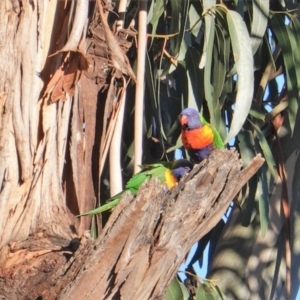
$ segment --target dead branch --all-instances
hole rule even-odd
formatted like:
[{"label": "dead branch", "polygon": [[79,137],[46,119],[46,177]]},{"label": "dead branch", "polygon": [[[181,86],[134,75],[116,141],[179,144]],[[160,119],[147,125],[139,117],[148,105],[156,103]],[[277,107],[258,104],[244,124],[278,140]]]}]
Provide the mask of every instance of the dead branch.
[{"label": "dead branch", "polygon": [[156,299],[163,296],[170,281],[175,275],[191,246],[215,226],[225,212],[233,198],[242,187],[257,171],[265,160],[258,155],[245,170],[241,170],[241,164],[236,151],[218,150],[212,154],[208,160],[195,167],[188,177],[169,193],[155,180],[146,183],[141,189],[137,197],[133,198],[129,195],[124,196],[117,207],[113,212],[96,245],[93,252],[76,278],[64,291],[58,299],[75,299],[79,297],[83,299]]}]

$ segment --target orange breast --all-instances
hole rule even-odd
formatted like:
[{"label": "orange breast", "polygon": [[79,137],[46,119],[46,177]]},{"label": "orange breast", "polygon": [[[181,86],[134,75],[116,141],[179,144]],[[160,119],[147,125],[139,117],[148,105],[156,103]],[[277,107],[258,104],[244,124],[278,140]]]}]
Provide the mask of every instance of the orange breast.
[{"label": "orange breast", "polygon": [[210,126],[209,125],[205,125],[200,128],[188,131],[186,130],[182,130],[182,142],[185,148],[188,149],[201,149],[206,147],[213,143],[214,137],[213,132]]}]

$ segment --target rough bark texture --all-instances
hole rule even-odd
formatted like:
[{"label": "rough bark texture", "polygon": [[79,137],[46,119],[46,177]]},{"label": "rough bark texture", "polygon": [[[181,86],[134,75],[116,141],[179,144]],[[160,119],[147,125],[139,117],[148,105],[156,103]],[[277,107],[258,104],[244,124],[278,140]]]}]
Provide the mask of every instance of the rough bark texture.
[{"label": "rough bark texture", "polygon": [[196,166],[190,174],[174,189],[169,193],[155,180],[149,182],[144,185],[135,199],[127,194],[112,213],[99,239],[94,242],[84,237],[80,242],[75,238],[68,247],[59,247],[54,251],[27,248],[14,253],[10,253],[6,262],[2,262],[1,273],[0,294],[7,299],[36,299],[41,296],[45,299],[156,299],[163,297],[168,284],[175,274],[192,245],[216,225],[229,205],[233,198],[243,185],[257,170],[264,161],[261,157],[256,157],[246,169],[241,170],[241,164],[236,151],[218,150],[212,154],[208,160]]},{"label": "rough bark texture", "polygon": [[[6,253],[24,248],[31,239],[34,248],[40,249],[40,245],[35,243],[43,236],[48,246],[48,239],[56,240],[59,236],[59,243],[54,245],[54,249],[63,245],[67,247],[71,239],[82,235],[85,230],[90,228],[91,217],[80,220],[74,216],[95,207],[99,184],[99,170],[97,162],[102,158],[100,139],[106,137],[106,127],[102,125],[109,123],[112,107],[113,91],[106,102],[106,92],[102,93],[100,102],[98,98],[99,91],[104,88],[112,69],[102,26],[96,13],[90,25],[88,39],[81,39],[77,49],[78,37],[86,36],[87,6],[93,11],[96,3],[83,0],[78,1],[30,0],[14,1],[0,1],[0,27],[5,29],[0,38],[0,74],[0,232],[0,260],[6,258]],[[119,42],[126,51],[132,43],[121,36]],[[73,36],[77,42],[75,49]],[[81,76],[80,85],[76,84]],[[107,114],[103,117],[106,106]]]},{"label": "rough bark texture", "polygon": [[[65,57],[61,55],[57,55],[46,60],[48,54],[57,51],[60,46],[60,42],[64,43],[66,37],[60,35],[65,13],[69,11],[70,5],[64,8],[62,1],[0,1],[0,26],[6,29],[0,39],[1,48],[0,55],[1,66],[0,93],[3,97],[1,110],[0,141],[0,213],[1,217],[0,226],[1,235],[0,242],[0,260],[8,259],[5,253],[25,248],[32,242],[31,248],[44,249],[46,245],[52,249],[68,245],[69,241],[74,237],[73,224],[68,217],[65,201],[65,193],[62,181],[67,143],[70,113],[72,106],[72,101],[60,102],[53,105],[48,105],[48,99],[41,99],[41,92],[50,78],[58,69]],[[70,93],[65,96],[70,100]],[[41,243],[42,236],[46,243]],[[49,35],[49,25],[51,29]],[[51,39],[56,42],[51,43]],[[9,58],[9,62],[4,64]]]}]

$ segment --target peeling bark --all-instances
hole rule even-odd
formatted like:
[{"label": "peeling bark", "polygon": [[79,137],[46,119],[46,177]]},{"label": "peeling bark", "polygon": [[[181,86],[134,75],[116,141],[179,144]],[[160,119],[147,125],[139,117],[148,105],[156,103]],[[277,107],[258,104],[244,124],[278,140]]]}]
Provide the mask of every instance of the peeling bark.
[{"label": "peeling bark", "polygon": [[[88,53],[57,53],[67,41],[67,33],[78,26],[82,27],[83,21],[77,24],[73,18],[81,14],[72,12],[72,3],[62,1],[25,0],[21,1],[0,1],[0,24],[5,30],[0,38],[0,60],[4,62],[9,57],[9,63],[1,66],[0,91],[0,107],[1,111],[0,126],[0,232],[0,256],[2,248],[11,243],[15,245],[15,250],[31,236],[42,235],[46,238],[50,236],[60,237],[68,241],[90,228],[91,219],[86,218],[81,222],[73,216],[88,210],[94,207],[98,191],[99,169],[97,163],[101,155],[100,136],[107,134],[102,129],[104,106],[111,107],[111,99],[105,100],[105,93],[101,95],[103,99],[98,103],[98,91],[104,88],[112,65],[109,59],[107,41],[100,38],[105,34],[98,21],[99,15],[94,13],[94,20],[90,26],[90,35],[86,43]],[[83,78],[80,87],[76,86],[80,74]],[[91,68],[87,68],[85,58],[89,61]],[[50,105],[50,99],[60,101]],[[87,12],[87,7],[85,2],[84,16]],[[129,47],[131,43],[124,43],[124,47]],[[76,104],[73,96],[76,89]],[[109,115],[104,122],[109,122]],[[90,8],[96,5],[90,3]]]}]

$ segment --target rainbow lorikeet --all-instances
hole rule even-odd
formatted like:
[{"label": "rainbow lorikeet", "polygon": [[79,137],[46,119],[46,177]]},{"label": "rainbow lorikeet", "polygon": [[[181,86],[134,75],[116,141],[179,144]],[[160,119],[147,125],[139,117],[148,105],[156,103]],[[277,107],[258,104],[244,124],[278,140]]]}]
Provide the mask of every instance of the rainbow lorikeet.
[{"label": "rainbow lorikeet", "polygon": [[81,216],[87,215],[91,215],[103,212],[109,210],[113,208],[118,204],[120,199],[125,192],[128,191],[133,195],[136,195],[139,189],[144,182],[152,178],[156,178],[169,190],[174,187],[178,181],[194,167],[191,162],[185,159],[181,159],[171,162],[163,162],[152,164],[144,165],[140,167],[142,167],[142,171],[134,175],[127,183],[125,187],[125,190],[109,199],[107,204],[103,205],[88,212],[82,214]]},{"label": "rainbow lorikeet", "polygon": [[196,109],[191,108],[187,108],[182,111],[180,115],[181,131],[181,137],[183,145],[187,150],[191,158],[194,163],[199,163],[203,160],[208,157],[211,152],[216,148],[223,148],[224,144],[222,139],[216,129],[205,120],[199,113]]}]

